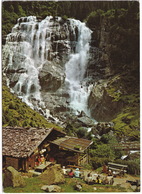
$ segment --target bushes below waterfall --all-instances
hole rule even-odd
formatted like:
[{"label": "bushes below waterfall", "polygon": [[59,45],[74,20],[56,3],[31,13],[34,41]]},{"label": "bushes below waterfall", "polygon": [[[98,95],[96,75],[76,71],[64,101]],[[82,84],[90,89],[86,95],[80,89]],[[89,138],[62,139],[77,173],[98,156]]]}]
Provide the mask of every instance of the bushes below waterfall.
[{"label": "bushes below waterfall", "polygon": [[139,153],[133,156],[133,154],[130,154],[127,158],[126,160],[119,159],[123,156],[129,154],[124,151],[120,150],[116,150],[114,146],[119,145],[119,141],[116,140],[116,137],[108,134],[104,134],[100,140],[96,139],[93,140],[93,144],[91,145],[89,153],[90,153],[90,163],[93,168],[93,169],[97,169],[101,167],[105,164],[108,164],[108,162],[113,162],[119,164],[128,165],[127,172],[127,173],[131,174],[140,175],[140,157]]}]

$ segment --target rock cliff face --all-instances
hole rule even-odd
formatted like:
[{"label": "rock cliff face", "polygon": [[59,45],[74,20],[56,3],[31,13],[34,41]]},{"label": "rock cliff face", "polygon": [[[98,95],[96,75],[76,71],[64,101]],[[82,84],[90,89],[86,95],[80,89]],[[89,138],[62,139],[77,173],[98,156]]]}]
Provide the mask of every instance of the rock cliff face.
[{"label": "rock cliff face", "polygon": [[[114,97],[114,95],[110,95],[109,91],[113,84],[113,82],[115,83],[117,76],[114,73],[111,67],[111,63],[110,52],[111,48],[109,32],[107,32],[106,24],[105,21],[102,21],[102,25],[100,29],[98,30],[96,29],[93,33],[92,40],[92,45],[91,49],[95,51],[96,52],[92,53],[92,58],[89,64],[88,69],[90,80],[92,80],[93,86],[90,95],[88,99],[88,106],[90,110],[91,116],[97,120],[98,121],[109,121],[113,119],[122,108],[124,104],[120,101],[116,101]],[[113,89],[115,94],[116,93],[121,90],[121,83],[119,86],[119,80],[117,80],[118,84],[117,83],[117,88]]]},{"label": "rock cliff face", "polygon": [[[93,28],[92,41],[91,50],[92,48],[92,58],[88,66],[88,69],[89,75],[93,81],[93,87],[91,91],[90,95],[88,99],[88,106],[90,109],[91,116],[97,120],[98,121],[109,121],[113,119],[123,107],[123,102],[119,101],[120,100],[117,101],[114,97],[114,95],[111,95],[109,91],[113,84],[113,82],[115,83],[117,78],[112,67],[111,54],[112,49],[114,46],[112,43],[112,38],[110,35],[110,26],[111,26],[109,22],[110,21],[105,18],[104,17],[101,21],[100,25],[96,26]],[[121,94],[121,83],[119,86],[119,80],[117,80],[117,87],[113,88],[113,92],[118,94],[119,96],[119,91]]]},{"label": "rock cliff face", "polygon": [[98,80],[100,81],[96,82],[94,87],[93,88],[89,97],[88,102],[90,109],[92,117],[96,119],[96,120],[100,122],[105,121],[109,121],[116,117],[117,113],[121,110],[123,106],[123,102],[119,101],[114,101],[114,97],[112,97],[109,93],[107,89],[108,89],[108,85],[109,85],[107,80]]}]

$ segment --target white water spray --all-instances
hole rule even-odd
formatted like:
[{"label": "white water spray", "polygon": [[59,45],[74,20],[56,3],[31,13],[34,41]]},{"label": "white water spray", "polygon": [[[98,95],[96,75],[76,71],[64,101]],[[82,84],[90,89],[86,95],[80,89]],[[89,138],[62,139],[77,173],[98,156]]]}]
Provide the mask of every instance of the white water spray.
[{"label": "white water spray", "polygon": [[69,57],[69,61],[65,64],[66,82],[68,83],[69,87],[70,103],[70,107],[75,110],[76,114],[79,110],[79,112],[84,111],[88,116],[89,114],[87,106],[87,101],[90,91],[90,90],[83,82],[84,76],[86,72],[88,59],[89,59],[89,45],[91,38],[91,31],[90,29],[86,27],[85,23],[83,23],[77,20],[70,20],[71,25],[74,30],[74,35],[75,33],[75,27],[79,28],[78,29],[78,33],[77,42],[74,53],[72,52]]}]

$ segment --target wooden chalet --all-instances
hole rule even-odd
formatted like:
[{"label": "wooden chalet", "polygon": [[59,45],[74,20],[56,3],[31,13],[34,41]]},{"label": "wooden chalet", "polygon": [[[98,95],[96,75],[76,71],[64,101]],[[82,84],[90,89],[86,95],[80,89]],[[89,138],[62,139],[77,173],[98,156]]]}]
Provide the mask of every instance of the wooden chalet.
[{"label": "wooden chalet", "polygon": [[42,154],[45,156],[46,161],[56,162],[62,165],[80,165],[88,163],[88,149],[92,142],[89,140],[66,136],[64,132],[54,128],[49,129],[37,128],[10,127],[4,127],[2,133],[2,143],[3,165],[4,167],[11,166],[18,170],[27,171],[35,168],[37,157]]},{"label": "wooden chalet", "polygon": [[66,137],[59,138],[55,140],[50,142],[51,148],[53,151],[54,149],[54,157],[58,160],[56,161],[62,165],[66,165],[64,166],[71,165],[80,165],[87,164],[89,161],[89,156],[88,151],[89,153],[89,147],[92,143],[90,140],[82,139],[74,137],[64,136]]}]

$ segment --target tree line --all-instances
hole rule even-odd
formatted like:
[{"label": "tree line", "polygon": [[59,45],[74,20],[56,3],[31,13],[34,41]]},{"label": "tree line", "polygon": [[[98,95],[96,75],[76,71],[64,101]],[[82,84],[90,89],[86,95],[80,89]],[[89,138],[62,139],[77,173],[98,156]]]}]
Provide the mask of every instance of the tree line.
[{"label": "tree line", "polygon": [[3,43],[4,45],[4,40],[6,35],[11,32],[11,30],[14,25],[19,17],[33,15],[42,17],[43,19],[47,16],[49,15],[56,16],[60,16],[66,18],[70,17],[73,18],[78,19],[82,21],[87,18],[87,17],[92,11],[96,11],[97,9],[101,9],[105,11],[109,10],[110,9],[118,9],[122,8],[127,9],[132,6],[136,5],[137,8],[138,6],[138,2],[132,1],[62,1],[58,2],[50,1],[6,1],[2,3],[2,31]]}]

